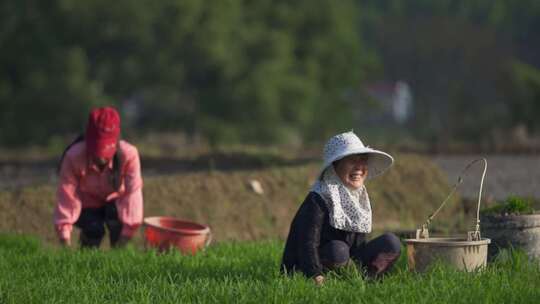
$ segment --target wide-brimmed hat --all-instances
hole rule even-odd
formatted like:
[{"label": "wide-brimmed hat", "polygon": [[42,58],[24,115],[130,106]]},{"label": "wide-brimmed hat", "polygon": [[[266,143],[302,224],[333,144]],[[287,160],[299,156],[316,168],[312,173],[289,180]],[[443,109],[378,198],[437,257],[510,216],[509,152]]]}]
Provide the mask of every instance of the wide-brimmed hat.
[{"label": "wide-brimmed hat", "polygon": [[365,146],[355,133],[351,131],[349,132],[343,133],[336,135],[329,139],[324,148],[323,157],[323,164],[319,176],[321,179],[325,170],[334,162],[350,155],[359,154],[368,154],[368,179],[375,177],[381,174],[393,164],[393,157],[384,152],[370,148],[369,146]]},{"label": "wide-brimmed hat", "polygon": [[99,157],[107,159],[112,158],[116,151],[120,133],[120,118],[118,112],[113,107],[103,107],[101,108],[97,108],[91,111],[87,124],[85,140],[88,154],[93,157]]}]

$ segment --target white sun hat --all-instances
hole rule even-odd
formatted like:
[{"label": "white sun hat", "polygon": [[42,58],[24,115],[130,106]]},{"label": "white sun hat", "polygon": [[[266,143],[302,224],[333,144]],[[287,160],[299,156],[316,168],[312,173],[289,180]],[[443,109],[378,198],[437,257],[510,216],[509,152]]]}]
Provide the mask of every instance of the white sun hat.
[{"label": "white sun hat", "polygon": [[394,160],[392,156],[384,152],[370,148],[369,146],[365,146],[363,143],[353,131],[343,133],[336,135],[329,139],[324,148],[323,155],[323,166],[319,175],[319,179],[321,178],[324,172],[333,162],[341,159],[347,156],[357,154],[368,154],[368,174],[367,178],[370,179],[380,175],[392,165]]}]

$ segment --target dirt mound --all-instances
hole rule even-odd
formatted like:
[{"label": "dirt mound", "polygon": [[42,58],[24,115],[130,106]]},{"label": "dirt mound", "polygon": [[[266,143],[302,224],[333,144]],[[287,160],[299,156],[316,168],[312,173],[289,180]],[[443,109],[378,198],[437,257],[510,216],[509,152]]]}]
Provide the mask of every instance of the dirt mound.
[{"label": "dirt mound", "polygon": [[[158,176],[146,176],[144,190],[145,216],[166,215],[207,224],[211,227],[216,240],[240,240],[285,237],[291,220],[314,180],[319,168],[319,163],[311,163],[277,167],[270,167],[252,170],[205,170]],[[436,166],[428,158],[411,155],[399,155],[394,167],[385,174],[366,184],[373,204],[375,231],[410,229],[420,224],[442,201],[449,191],[446,178]],[[25,187],[0,192],[0,231],[37,235],[48,242],[54,242],[55,238],[52,221],[55,191],[55,187],[52,183],[39,186]],[[454,225],[462,216],[444,217],[450,214],[460,214],[455,199],[439,217],[448,226]],[[254,180],[262,185],[263,194],[257,194],[249,183]],[[136,238],[142,239],[142,232]]]}]

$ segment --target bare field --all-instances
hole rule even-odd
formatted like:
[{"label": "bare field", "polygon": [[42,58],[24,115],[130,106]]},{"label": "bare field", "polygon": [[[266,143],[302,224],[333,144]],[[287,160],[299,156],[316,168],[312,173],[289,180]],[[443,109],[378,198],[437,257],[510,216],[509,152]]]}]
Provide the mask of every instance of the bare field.
[{"label": "bare field", "polygon": [[[247,155],[215,155],[193,159],[143,159],[145,185],[144,190],[145,216],[165,215],[192,220],[220,228],[214,230],[215,240],[251,240],[286,236],[291,219],[315,179],[320,165],[318,161],[262,157],[250,159]],[[435,209],[449,191],[445,175],[429,158],[416,155],[398,155],[396,165],[381,177],[369,182],[368,187],[373,206],[376,231],[397,231],[413,229]],[[25,234],[38,235],[43,239],[54,242],[55,238],[52,227],[52,213],[54,206],[55,181],[54,166],[32,165],[36,167],[18,165],[20,174],[13,175],[24,183],[17,185],[6,172],[3,176],[13,184],[0,192],[0,231],[14,231]],[[448,216],[438,223],[441,229],[454,229],[464,217],[457,196],[442,213]],[[262,195],[255,192],[249,187],[251,180],[257,180],[265,191]]]},{"label": "bare field", "polygon": [[[249,155],[228,155],[224,154],[191,158],[142,158],[145,183],[145,215],[167,215],[196,220],[221,228],[216,234],[216,239],[257,239],[286,235],[291,217],[306,193],[318,169],[319,163],[316,159],[287,159]],[[421,223],[444,199],[464,167],[480,155],[439,156],[397,155],[395,167],[380,178],[370,181],[368,187],[374,203],[376,230],[388,230],[395,231],[412,229]],[[49,241],[54,241],[52,226],[52,211],[54,204],[54,189],[56,184],[55,159],[12,162],[0,162],[0,230],[38,235]],[[483,204],[488,205],[511,194],[516,195],[540,197],[540,191],[537,186],[540,176],[540,157],[531,155],[504,156],[500,155],[487,155],[488,169],[484,186]],[[478,163],[470,169],[454,200],[443,211],[448,217],[441,216],[436,224],[443,224],[442,231],[460,229],[471,221],[474,202],[478,194],[482,165]],[[247,185],[252,178],[260,181],[266,193],[262,196],[251,191]],[[253,213],[247,218],[239,217],[238,208]],[[461,197],[465,199],[461,205],[457,200]]]},{"label": "bare field", "polygon": [[[503,199],[509,195],[519,195],[540,198],[540,155],[474,155],[434,155],[428,157],[447,175],[449,184],[453,185],[466,165],[473,160],[484,157],[488,160],[488,168],[484,186],[484,197],[489,201]],[[213,168],[217,170],[254,169],[265,167],[264,161],[253,159],[244,159],[242,166],[238,167],[239,159],[228,159],[225,155],[214,159],[210,157],[202,157],[194,159],[173,159],[143,158],[143,174],[147,177],[205,170]],[[28,161],[0,162],[0,189],[9,189],[36,184],[56,184],[56,159],[51,159]],[[463,197],[472,199],[478,196],[482,165],[479,163],[470,169],[458,191]],[[282,161],[279,165],[285,166],[317,161],[313,159],[296,160]]]},{"label": "bare field", "polygon": [[[486,158],[488,163],[488,167],[484,184],[483,194],[487,201],[500,200],[505,198],[510,195],[517,195],[538,198],[540,198],[540,155],[437,155],[430,158],[445,172],[449,179],[449,183],[453,185],[462,171],[469,162],[482,157]],[[463,197],[471,199],[478,197],[478,194],[483,166],[480,162],[471,167],[459,189]]]}]

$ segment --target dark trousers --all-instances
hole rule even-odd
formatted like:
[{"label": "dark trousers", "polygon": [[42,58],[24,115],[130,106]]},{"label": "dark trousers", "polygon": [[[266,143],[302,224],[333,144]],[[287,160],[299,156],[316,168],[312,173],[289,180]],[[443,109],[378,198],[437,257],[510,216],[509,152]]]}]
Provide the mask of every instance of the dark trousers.
[{"label": "dark trousers", "polygon": [[379,276],[388,271],[399,257],[401,252],[401,244],[398,237],[391,233],[386,233],[374,239],[353,250],[345,242],[337,240],[328,242],[319,248],[319,253],[321,262],[326,269],[330,270],[338,268],[347,264],[351,258],[360,266],[365,269],[368,276],[373,277]]},{"label": "dark trousers", "polygon": [[108,203],[104,206],[99,208],[83,208],[80,217],[74,225],[81,229],[80,240],[81,247],[86,248],[95,248],[99,247],[105,234],[105,226],[108,230],[111,247],[114,247],[119,239],[122,228],[122,224],[119,219],[115,203]]}]

